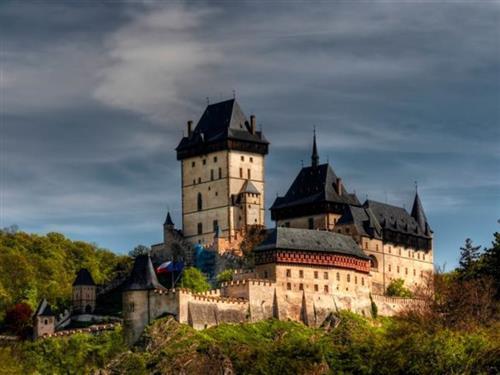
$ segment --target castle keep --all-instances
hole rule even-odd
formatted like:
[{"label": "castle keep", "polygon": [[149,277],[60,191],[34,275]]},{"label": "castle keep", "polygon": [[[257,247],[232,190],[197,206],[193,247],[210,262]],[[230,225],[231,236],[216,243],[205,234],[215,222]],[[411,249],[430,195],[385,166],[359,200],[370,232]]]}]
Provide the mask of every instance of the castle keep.
[{"label": "castle keep", "polygon": [[[433,271],[433,235],[417,192],[410,213],[403,208],[371,200],[361,203],[327,162],[321,165],[314,133],[311,164],[302,168],[284,196],[276,198],[270,209],[275,225],[254,248],[255,269],[236,271],[231,282],[223,284],[221,288],[201,294],[182,289],[166,289],[158,282],[150,257],[146,255],[137,257],[132,274],[123,289],[123,314],[128,339],[132,342],[137,339],[146,325],[160,315],[171,314],[179,321],[201,329],[224,322],[244,322],[272,318],[297,320],[313,326],[320,326],[330,314],[339,309],[347,309],[369,315],[373,300],[381,315],[392,315],[406,306],[417,302],[413,300],[387,297],[385,291],[392,280],[403,279],[406,287],[413,289],[424,284]],[[169,213],[164,225],[164,243],[152,245],[152,256],[156,259],[166,254],[173,258],[173,242],[186,241],[218,254],[242,255],[239,246],[250,228],[264,228],[265,167],[264,160],[270,144],[257,128],[254,115],[247,119],[236,101],[232,99],[207,106],[196,127],[188,120],[187,133],[177,146],[177,158],[181,163],[182,199],[182,230],[176,229]]]}]

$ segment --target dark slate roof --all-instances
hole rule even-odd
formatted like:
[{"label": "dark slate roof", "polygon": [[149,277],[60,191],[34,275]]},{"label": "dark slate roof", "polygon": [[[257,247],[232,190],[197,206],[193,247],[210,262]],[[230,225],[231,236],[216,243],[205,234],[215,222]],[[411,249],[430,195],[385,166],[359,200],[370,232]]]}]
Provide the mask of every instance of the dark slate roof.
[{"label": "dark slate roof", "polygon": [[428,223],[427,220],[422,204],[419,197],[418,192],[415,195],[414,201],[411,213],[411,215],[416,221],[422,230],[428,235],[432,232]]},{"label": "dark slate roof", "polygon": [[167,211],[167,215],[165,220],[164,225],[167,225],[174,226],[174,224],[169,211],[168,213]]},{"label": "dark slate roof", "polygon": [[34,314],[34,316],[55,316],[55,314],[53,313],[51,308],[46,299],[43,299],[38,306]]},{"label": "dark slate roof", "polygon": [[84,285],[88,286],[92,286],[96,285],[90,273],[87,269],[83,268],[78,271],[75,281],[73,282],[73,286]]},{"label": "dark slate roof", "polygon": [[312,203],[327,202],[342,203],[346,204],[361,205],[355,194],[349,194],[346,186],[342,183],[343,187],[341,196],[337,194],[337,177],[330,165],[327,163],[316,166],[303,167],[285,195],[282,197],[277,197],[270,210],[278,210],[284,208]]},{"label": "dark slate roof", "polygon": [[349,224],[353,224],[356,228],[357,232],[361,235],[374,237],[381,238],[381,233],[374,229],[379,229],[379,225],[378,227],[372,226],[374,230],[371,230],[370,221],[373,217],[372,215],[369,215],[369,210],[363,207],[355,206],[349,206],[346,211],[338,221],[336,225]]},{"label": "dark slate roof", "polygon": [[350,236],[340,234],[334,232],[282,227],[277,228],[268,230],[265,240],[260,245],[255,248],[255,251],[263,251],[276,249],[325,252],[335,253],[353,256],[358,258],[369,259]]},{"label": "dark slate roof", "polygon": [[262,133],[255,129],[252,135],[250,124],[235,99],[231,99],[217,103],[208,105],[200,119],[191,136],[183,137],[177,148],[178,153],[191,148],[199,148],[206,144],[222,142],[231,139],[246,142],[268,145],[269,143]]},{"label": "dark slate roof", "polygon": [[149,255],[145,254],[144,255],[140,255],[135,258],[134,265],[131,273],[128,278],[122,286],[122,290],[126,291],[139,290],[144,290],[165,289],[158,281]]},{"label": "dark slate roof", "polygon": [[246,180],[241,190],[241,193],[247,193],[260,194],[260,192],[254,184],[250,180]]},{"label": "dark slate roof", "polygon": [[372,200],[368,200],[360,207],[350,206],[344,215],[340,219],[337,224],[339,225],[346,224],[354,224],[359,234],[377,238],[382,238],[384,229],[415,236],[425,237],[429,237],[428,233],[418,225],[417,221],[403,208]]}]

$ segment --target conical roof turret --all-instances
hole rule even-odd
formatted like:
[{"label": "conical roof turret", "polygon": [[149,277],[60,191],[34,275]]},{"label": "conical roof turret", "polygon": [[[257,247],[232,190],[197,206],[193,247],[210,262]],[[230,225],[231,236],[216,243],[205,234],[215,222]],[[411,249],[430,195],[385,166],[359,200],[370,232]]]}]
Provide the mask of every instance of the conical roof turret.
[{"label": "conical roof turret", "polygon": [[132,271],[128,278],[123,285],[123,290],[126,291],[150,290],[159,289],[164,289],[164,287],[159,283],[150,258],[149,254],[144,254],[136,257],[134,263]]},{"label": "conical roof turret", "polygon": [[171,217],[170,212],[167,212],[167,214],[164,224],[164,226],[172,226],[173,228],[174,224],[174,223]]},{"label": "conical roof turret", "polygon": [[415,194],[411,215],[414,218],[421,229],[426,235],[430,235],[431,234],[431,230],[426,217],[421,201],[418,194],[418,191],[416,191]]}]

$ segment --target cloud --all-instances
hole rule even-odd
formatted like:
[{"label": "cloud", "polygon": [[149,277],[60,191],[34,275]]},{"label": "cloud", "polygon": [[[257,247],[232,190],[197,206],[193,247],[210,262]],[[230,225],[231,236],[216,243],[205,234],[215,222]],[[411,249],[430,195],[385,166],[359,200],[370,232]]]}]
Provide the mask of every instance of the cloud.
[{"label": "cloud", "polygon": [[[500,133],[499,93],[500,59],[498,40],[500,9],[497,3],[383,3],[321,2],[312,7],[309,3],[243,2],[136,2],[68,5],[9,2],[0,5],[2,139],[1,226],[16,223],[29,231],[62,230],[71,235],[123,250],[141,242],[148,244],[161,238],[161,223],[168,204],[180,222],[179,172],[174,150],[188,119],[197,120],[204,108],[207,96],[213,102],[231,97],[233,89],[246,115],[254,113],[272,144],[266,167],[268,207],[277,193],[284,193],[300,168],[300,160],[309,161],[312,126],[318,127],[321,161],[328,159],[349,188],[360,196],[410,206],[414,180],[418,180],[428,215],[438,233],[459,233],[475,222],[490,222],[500,186],[498,169]],[[481,241],[495,229],[487,224],[473,229]],[[437,236],[437,246],[452,246],[445,242]],[[469,220],[450,220],[451,215]]]}]

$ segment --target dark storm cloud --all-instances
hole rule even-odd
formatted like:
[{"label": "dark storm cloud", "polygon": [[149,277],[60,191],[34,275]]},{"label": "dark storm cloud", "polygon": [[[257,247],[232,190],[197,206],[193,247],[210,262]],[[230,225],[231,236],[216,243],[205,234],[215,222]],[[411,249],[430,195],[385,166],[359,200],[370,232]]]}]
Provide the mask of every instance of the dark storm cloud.
[{"label": "dark storm cloud", "polygon": [[28,231],[58,230],[120,250],[161,239],[160,226],[168,204],[180,223],[179,171],[174,151],[187,119],[198,120],[208,96],[212,102],[230,97],[234,88],[246,114],[254,113],[272,144],[266,167],[268,207],[277,193],[283,194],[300,167],[300,160],[309,163],[312,126],[317,125],[322,161],[329,160],[351,190],[355,189],[359,196],[410,206],[416,179],[436,235],[437,261],[455,263],[455,251],[466,235],[486,245],[499,217],[500,63],[499,33],[500,7],[495,3],[376,3],[328,2],[258,3],[251,2],[123,3],[7,3],[0,7],[2,76],[2,225],[16,223]]}]

